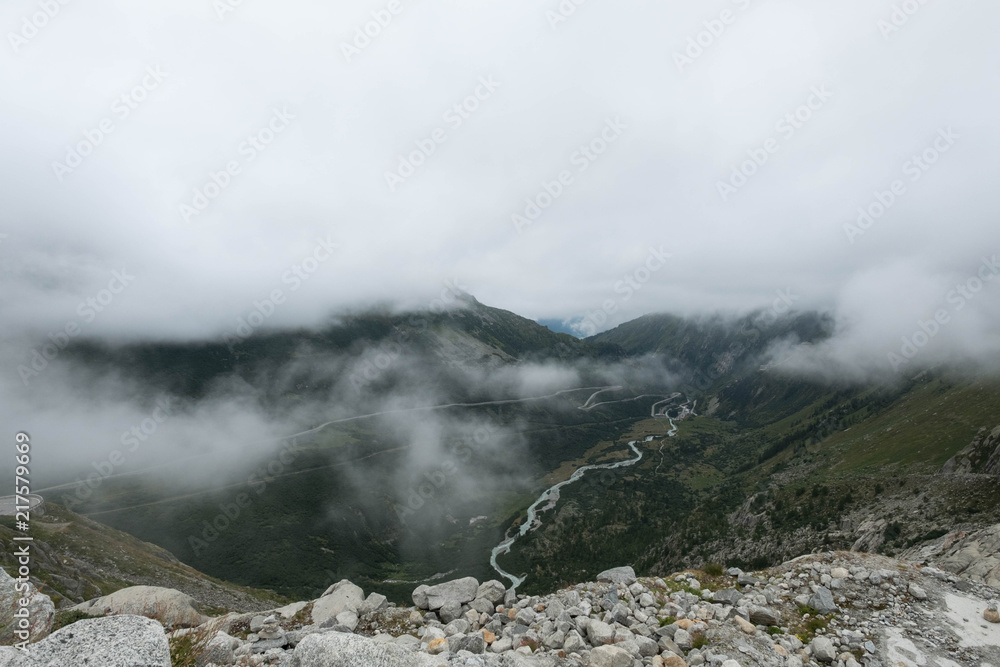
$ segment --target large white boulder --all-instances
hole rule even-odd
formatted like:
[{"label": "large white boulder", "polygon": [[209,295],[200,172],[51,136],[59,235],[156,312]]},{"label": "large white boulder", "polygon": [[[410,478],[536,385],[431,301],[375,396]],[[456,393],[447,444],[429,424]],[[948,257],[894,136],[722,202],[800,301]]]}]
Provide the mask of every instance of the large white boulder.
[{"label": "large white boulder", "polygon": [[[48,596],[38,591],[28,580],[20,583],[0,567],[0,644],[14,644],[24,640],[33,641],[45,636],[51,629],[55,611],[54,605]],[[26,609],[26,628],[22,627],[21,619],[15,617],[16,613],[25,614],[21,609]],[[20,599],[28,599],[28,606],[22,608],[20,604]]]},{"label": "large white boulder", "polygon": [[328,588],[321,597],[314,602],[311,614],[313,623],[320,624],[328,620],[333,619],[345,611],[357,612],[365,599],[363,589],[349,581],[344,579]]},{"label": "large white boulder", "polygon": [[368,638],[346,633],[328,632],[328,633],[307,635],[296,647],[290,662],[290,667],[438,667],[442,661],[426,654],[419,653],[393,643],[379,642]]},{"label": "large white boulder", "polygon": [[120,615],[103,618],[82,620],[60,629],[39,642],[30,646],[28,655],[9,663],[9,667],[41,667],[98,665],[102,667],[171,667],[171,658],[167,639],[162,626],[154,620],[138,616]]},{"label": "large white boulder", "polygon": [[149,586],[136,586],[122,589],[111,594],[76,605],[73,609],[94,616],[123,615],[136,615],[155,619],[169,628],[196,627],[209,619],[201,613],[195,600],[190,596],[174,589]]},{"label": "large white boulder", "polygon": [[461,605],[473,601],[476,597],[479,587],[479,583],[475,578],[468,577],[461,579],[455,580],[432,586],[423,591],[427,598],[427,604],[430,611],[439,609],[449,602],[455,602]]}]

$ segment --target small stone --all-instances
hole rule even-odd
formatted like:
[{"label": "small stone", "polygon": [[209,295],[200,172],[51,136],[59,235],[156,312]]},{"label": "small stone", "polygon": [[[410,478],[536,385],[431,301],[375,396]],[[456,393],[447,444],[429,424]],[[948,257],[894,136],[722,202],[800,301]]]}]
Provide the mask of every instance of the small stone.
[{"label": "small stone", "polygon": [[738,615],[733,618],[736,624],[743,632],[747,634],[752,635],[756,633],[756,626],[741,616]]},{"label": "small stone", "polygon": [[810,644],[813,656],[817,661],[829,663],[834,661],[837,656],[836,650],[832,642],[829,638],[821,636],[816,636]]},{"label": "small stone", "polygon": [[1000,623],[1000,611],[998,611],[995,604],[993,604],[984,611],[983,616],[985,620],[991,623]]},{"label": "small stone", "polygon": [[756,606],[752,606],[748,609],[751,622],[762,625],[769,626],[777,626],[781,624],[781,614],[775,610],[766,607]]},{"label": "small stone", "polygon": [[427,650],[428,654],[435,655],[440,654],[448,649],[448,643],[446,639],[442,638],[432,640],[428,645]]},{"label": "small stone", "polygon": [[590,667],[633,667],[633,660],[630,654],[622,648],[615,646],[600,646],[591,651],[590,656]]},{"label": "small stone", "polygon": [[812,607],[819,613],[824,615],[835,612],[838,608],[834,601],[831,591],[824,587],[819,587],[817,591],[809,599],[808,606]]},{"label": "small stone", "polygon": [[926,600],[928,596],[924,589],[914,583],[911,583],[908,588],[908,591],[911,596],[918,600]]},{"label": "small stone", "polygon": [[720,603],[724,604],[735,605],[738,601],[744,597],[740,592],[734,589],[725,589],[714,592],[712,599],[714,603]]},{"label": "small stone", "polygon": [[592,645],[599,646],[612,643],[614,640],[614,631],[612,627],[601,621],[595,620],[591,620],[587,628],[587,634]]},{"label": "small stone", "polygon": [[384,609],[389,605],[386,597],[380,594],[372,592],[360,606],[358,610],[358,615],[361,616]]}]

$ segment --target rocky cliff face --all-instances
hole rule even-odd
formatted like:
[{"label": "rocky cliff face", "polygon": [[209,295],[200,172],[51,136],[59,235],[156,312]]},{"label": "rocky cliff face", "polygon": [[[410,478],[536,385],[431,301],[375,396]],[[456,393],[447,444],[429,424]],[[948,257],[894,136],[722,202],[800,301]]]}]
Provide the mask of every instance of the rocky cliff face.
[{"label": "rocky cliff face", "polygon": [[941,471],[943,473],[1000,475],[1000,426],[996,426],[992,431],[987,432],[985,428],[981,430],[970,444],[946,462]]},{"label": "rocky cliff face", "polygon": [[[321,597],[260,613],[231,613],[166,635],[158,623],[136,616],[113,616],[77,622],[32,645],[30,655],[0,648],[1,667],[39,667],[57,664],[98,664],[114,667],[222,666],[339,667],[748,667],[919,667],[1000,666],[1000,615],[995,604],[1000,525],[976,534],[950,536],[916,554],[917,563],[864,553],[832,552],[802,556],[771,569],[746,574],[738,569],[682,572],[665,578],[637,577],[630,566],[601,572],[594,582],[583,583],[543,596],[519,596],[495,580],[481,583],[469,577],[413,590],[413,607],[395,607],[378,593],[367,594],[348,580],[332,585]],[[165,658],[169,639],[174,659]]]}]

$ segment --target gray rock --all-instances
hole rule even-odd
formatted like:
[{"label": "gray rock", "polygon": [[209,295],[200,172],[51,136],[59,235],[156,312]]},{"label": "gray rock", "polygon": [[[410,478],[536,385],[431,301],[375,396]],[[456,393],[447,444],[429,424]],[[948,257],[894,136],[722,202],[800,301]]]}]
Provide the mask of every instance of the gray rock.
[{"label": "gray rock", "polygon": [[526,607],[517,611],[515,617],[515,621],[521,624],[528,626],[532,625],[534,623],[536,616],[535,612],[531,609]]},{"label": "gray rock", "polygon": [[259,632],[264,625],[265,617],[261,615],[253,616],[249,624],[249,628],[251,633],[255,633]]},{"label": "gray rock", "polygon": [[392,643],[377,642],[367,638],[351,634],[330,632],[310,635],[303,639],[295,649],[287,667],[439,667],[441,660]]},{"label": "gray rock", "polygon": [[817,591],[809,598],[808,606],[813,607],[819,614],[828,614],[836,612],[838,608],[834,601],[831,591],[824,587],[819,587]]},{"label": "gray rock", "polygon": [[753,576],[746,573],[740,573],[737,580],[740,586],[751,586],[756,584],[761,583],[760,580]]},{"label": "gray rock", "polygon": [[319,624],[335,618],[344,611],[350,611],[357,612],[364,600],[364,594],[362,589],[349,581],[344,579],[328,588],[324,594],[314,602],[312,612],[312,623]]},{"label": "gray rock", "polygon": [[478,597],[470,603],[470,607],[480,613],[485,613],[492,616],[496,609],[496,605],[488,599]]},{"label": "gray rock", "polygon": [[623,566],[606,570],[597,575],[596,581],[600,582],[629,585],[636,582],[636,576],[632,566]]},{"label": "gray rock", "polygon": [[668,651],[677,655],[681,655],[683,651],[672,639],[661,635],[657,643],[659,648],[663,651]]},{"label": "gray rock", "polygon": [[287,640],[282,636],[281,638],[268,640],[262,640],[251,645],[251,652],[255,654],[262,654],[274,649],[280,649],[287,645]]},{"label": "gray rock", "polygon": [[27,657],[21,651],[10,646],[0,646],[0,667],[27,667],[26,663]]},{"label": "gray rock", "polygon": [[673,639],[674,643],[683,650],[687,651],[691,649],[693,645],[693,639],[691,634],[687,631],[683,629],[678,629],[674,634]]},{"label": "gray rock", "polygon": [[829,638],[821,636],[816,636],[810,644],[813,657],[818,661],[827,663],[832,662],[836,659],[837,655],[836,649]]},{"label": "gray rock", "polygon": [[643,657],[651,657],[655,655],[659,652],[659,648],[657,642],[645,636],[636,636],[635,640],[638,645],[639,655]]},{"label": "gray rock", "polygon": [[163,627],[156,621],[139,616],[129,615],[118,615],[104,618],[84,619],[63,628],[30,647],[30,661],[25,664],[40,667],[98,665],[102,667],[171,667],[170,651]]},{"label": "gray rock", "polygon": [[438,614],[442,622],[446,624],[450,623],[455,620],[460,618],[462,614],[462,605],[457,601],[451,600],[453,601],[448,601],[438,609]]},{"label": "gray rock", "polygon": [[209,619],[199,611],[197,602],[190,596],[177,590],[151,586],[135,586],[118,590],[110,595],[97,598],[72,607],[73,611],[80,611],[92,616],[123,615],[138,615],[157,620],[168,628],[195,627]]},{"label": "gray rock", "polygon": [[612,627],[606,623],[595,619],[591,619],[587,628],[587,635],[592,645],[599,646],[612,643],[614,640],[614,631]]},{"label": "gray rock", "polygon": [[444,635],[449,636],[468,633],[470,626],[466,620],[459,618],[446,625],[443,629]]},{"label": "gray rock", "polygon": [[909,594],[913,597],[918,600],[926,600],[928,596],[926,592],[923,588],[918,585],[914,583],[910,583],[908,589]]},{"label": "gray rock", "polygon": [[[357,627],[359,620],[358,614],[356,612],[349,610],[345,610],[336,616],[336,620],[338,624],[349,628],[353,632]],[[266,637],[262,631],[261,637],[265,639],[272,639],[275,637]]]},{"label": "gray rock", "polygon": [[581,635],[575,630],[575,629],[569,631],[566,635],[562,648],[567,653],[581,653],[589,648]]},{"label": "gray rock", "polygon": [[428,610],[428,599],[426,591],[431,587],[425,585],[419,585],[412,593],[412,598],[414,605],[419,609]]},{"label": "gray rock", "polygon": [[565,642],[566,634],[559,630],[556,631],[547,636],[543,641],[544,646],[552,650],[558,650],[562,649]]},{"label": "gray rock", "polygon": [[225,633],[220,631],[205,647],[197,658],[199,664],[203,664],[214,663],[220,665],[232,665],[235,661],[235,650],[240,644],[239,640]]},{"label": "gray rock", "polygon": [[427,604],[430,611],[439,609],[449,602],[456,602],[460,605],[470,602],[476,598],[479,586],[479,582],[475,578],[468,577],[461,579],[455,580],[432,586],[425,591],[428,600]]},{"label": "gray rock", "polygon": [[455,647],[454,652],[463,651],[468,651],[475,654],[481,654],[485,652],[486,644],[482,633],[477,632],[469,635],[464,635],[457,640]]},{"label": "gray rock", "polygon": [[[48,633],[52,626],[55,610],[54,604],[48,596],[40,592],[28,581],[28,591],[17,591],[17,581],[0,567],[0,643],[11,644],[26,640],[35,641]],[[26,597],[30,603],[26,606],[29,622],[28,630],[19,630],[14,615],[20,609],[19,600]],[[18,636],[15,632],[26,632],[28,636]]]},{"label": "gray rock", "polygon": [[511,651],[513,648],[513,643],[511,637],[501,637],[492,644],[491,645],[489,650],[494,653],[503,653]]},{"label": "gray rock", "polygon": [[367,614],[382,610],[388,606],[387,598],[383,595],[373,592],[367,597],[357,610],[359,616],[363,616]]},{"label": "gray rock", "polygon": [[712,598],[713,602],[722,604],[735,605],[738,601],[744,597],[740,592],[734,589],[725,589],[723,590],[715,591]]},{"label": "gray rock", "polygon": [[478,588],[475,597],[487,600],[491,602],[495,608],[504,598],[506,590],[503,584],[496,580],[492,580],[481,583]]},{"label": "gray rock", "polygon": [[590,667],[633,667],[633,659],[631,655],[623,649],[616,646],[601,646],[591,651],[590,656]]},{"label": "gray rock", "polygon": [[517,594],[515,589],[511,588],[506,591],[504,597],[504,606],[510,607],[516,604],[517,598]]},{"label": "gray rock", "polygon": [[753,605],[748,608],[750,621],[756,624],[768,626],[781,626],[781,616],[779,612],[770,608]]}]

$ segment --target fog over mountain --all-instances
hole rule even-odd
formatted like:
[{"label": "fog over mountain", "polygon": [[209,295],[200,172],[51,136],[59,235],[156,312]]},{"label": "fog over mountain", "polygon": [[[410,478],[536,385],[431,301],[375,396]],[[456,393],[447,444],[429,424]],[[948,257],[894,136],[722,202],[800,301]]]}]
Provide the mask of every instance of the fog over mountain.
[{"label": "fog over mountain", "polygon": [[[651,312],[699,313],[769,307],[779,291],[793,296],[796,308],[830,310],[844,323],[827,361],[884,357],[939,309],[957,310],[948,295],[1000,252],[995,228],[998,133],[995,112],[1000,57],[988,32],[1000,9],[985,1],[955,7],[921,4],[908,15],[891,2],[847,1],[826,7],[750,0],[651,7],[646,3],[467,3],[331,6],[298,0],[277,6],[203,1],[65,4],[44,22],[34,1],[18,0],[0,10],[7,41],[1,69],[3,127],[0,301],[4,339],[26,345],[75,321],[83,336],[114,339],[194,340],[224,335],[278,289],[285,299],[265,320],[268,327],[316,326],[341,310],[385,303],[425,308],[454,282],[483,301],[534,318],[563,319],[584,335]],[[996,357],[995,279],[935,337],[929,357],[973,361]],[[129,284],[98,310],[79,305],[107,290],[119,270]]]}]

